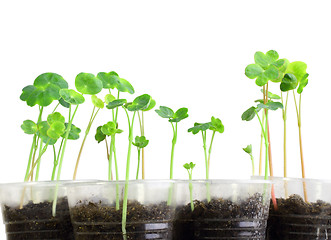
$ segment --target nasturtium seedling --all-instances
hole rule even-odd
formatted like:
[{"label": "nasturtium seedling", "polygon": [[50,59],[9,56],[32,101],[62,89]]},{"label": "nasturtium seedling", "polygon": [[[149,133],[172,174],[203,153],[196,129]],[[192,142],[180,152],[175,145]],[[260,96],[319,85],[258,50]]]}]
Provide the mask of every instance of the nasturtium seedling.
[{"label": "nasturtium seedling", "polygon": [[147,140],[145,136],[137,136],[136,135],[134,143],[133,141],[132,144],[137,147],[138,155],[138,160],[137,169],[136,178],[138,181],[139,175],[140,164],[141,154],[141,150],[145,148],[148,145],[149,141],[150,140]]},{"label": "nasturtium seedling", "polygon": [[63,77],[55,73],[45,73],[38,76],[34,81],[33,85],[29,85],[23,88],[20,98],[22,101],[26,101],[27,105],[32,107],[37,104],[41,106],[45,107],[51,104],[55,100],[60,100],[60,95],[59,93],[60,89],[68,88],[68,84],[63,78]]},{"label": "nasturtium seedling", "polygon": [[123,131],[119,129],[116,128],[116,124],[113,122],[109,121],[106,125],[105,123],[101,128],[102,133],[108,136],[114,135],[115,134],[122,133]]},{"label": "nasturtium seedling", "polygon": [[252,152],[252,145],[250,144],[248,145],[244,148],[242,149],[250,156],[252,167],[252,176],[256,175],[255,174],[254,160]]},{"label": "nasturtium seedling", "polygon": [[191,211],[194,211],[193,193],[193,185],[191,181],[192,181],[193,170],[196,164],[195,164],[191,162],[190,163],[186,163],[182,166],[187,170],[188,173],[190,182],[189,183],[190,199]]}]

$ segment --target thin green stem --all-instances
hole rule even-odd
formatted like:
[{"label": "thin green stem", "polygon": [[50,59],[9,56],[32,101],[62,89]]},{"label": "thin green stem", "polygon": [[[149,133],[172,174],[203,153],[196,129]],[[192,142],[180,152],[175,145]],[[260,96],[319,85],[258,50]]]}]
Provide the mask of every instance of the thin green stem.
[{"label": "thin green stem", "polygon": [[252,164],[252,176],[256,175],[255,174],[255,170],[254,159],[252,154],[250,154],[250,156]]},{"label": "thin green stem", "polygon": [[287,124],[286,126],[287,118],[287,109],[288,99],[289,93],[287,92],[286,96],[286,100],[284,105],[282,91],[281,94],[281,101],[284,107],[282,110],[283,124],[284,124],[283,129],[284,130],[283,137],[284,137],[283,142],[283,146],[284,170],[284,176],[286,179],[287,175]]},{"label": "thin green stem", "polygon": [[137,148],[138,152],[137,150],[138,154],[138,163],[137,167],[136,180],[140,179],[139,178],[139,172],[140,166],[140,162],[141,148]]},{"label": "thin green stem", "polygon": [[[41,161],[38,161],[36,172],[35,179],[35,181],[38,181],[39,180],[39,176],[40,168]],[[41,139],[40,139],[39,154],[43,151],[43,143]]]},{"label": "thin green stem", "polygon": [[210,158],[212,149],[212,145],[214,140],[214,138],[216,131],[213,131],[213,132],[209,148],[208,153],[208,173],[210,170]]},{"label": "thin green stem", "polygon": [[206,173],[206,178],[208,181],[209,177],[208,161],[207,149],[206,142],[206,131],[202,131],[203,146],[204,152],[205,163]]},{"label": "thin green stem", "polygon": [[177,123],[176,121],[175,125],[171,122],[173,130],[173,135],[172,144],[171,153],[170,170],[170,179],[173,179],[173,171],[174,157],[174,153],[175,147],[177,140]]},{"label": "thin green stem", "polygon": [[32,161],[33,154],[36,144],[37,135],[35,134],[34,133],[32,144],[30,150],[29,158],[28,163],[26,170],[26,173],[24,179],[25,182],[28,181],[28,176],[29,174]]},{"label": "thin green stem", "polygon": [[193,190],[192,177],[192,170],[191,168],[191,173],[188,169],[189,179],[189,183],[190,199],[191,210],[193,213],[194,209],[193,194]]},{"label": "thin green stem", "polygon": [[112,163],[113,153],[112,155],[113,151],[113,140],[115,135],[113,135],[115,134],[111,135],[110,151],[110,153],[108,161],[108,178],[109,182],[111,180],[112,168]]},{"label": "thin green stem", "polygon": [[[58,162],[59,160],[62,147],[63,146],[64,138],[62,138],[61,143],[59,148],[58,153],[55,159],[53,166],[52,176],[51,180],[54,181],[55,179],[55,175],[58,164]],[[54,148],[54,145],[53,146]]]}]

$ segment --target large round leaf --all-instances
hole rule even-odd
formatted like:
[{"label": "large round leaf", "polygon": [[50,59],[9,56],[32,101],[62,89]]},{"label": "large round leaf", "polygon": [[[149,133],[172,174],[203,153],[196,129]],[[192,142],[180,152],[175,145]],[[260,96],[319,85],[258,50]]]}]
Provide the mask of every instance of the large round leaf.
[{"label": "large round leaf", "polygon": [[120,81],[119,79],[120,79],[117,73],[113,71],[108,73],[104,72],[99,72],[97,76],[102,82],[104,90],[105,89],[113,89],[118,85]]},{"label": "large round leaf", "polygon": [[115,87],[119,90],[117,91],[123,92],[127,92],[131,94],[135,94],[133,93],[135,92],[133,86],[126,80],[122,78],[119,78],[119,81],[117,86]]},{"label": "large round leaf", "polygon": [[103,86],[103,84],[101,80],[97,77],[90,73],[80,73],[76,76],[75,83],[76,88],[80,93],[85,94],[94,95],[98,93],[102,90]]},{"label": "large round leaf", "polygon": [[33,106],[37,104],[40,106],[47,106],[51,104],[55,100],[60,100],[60,95],[59,93],[60,89],[68,88],[68,84],[63,78],[63,77],[55,73],[45,73],[38,76],[35,80],[33,85],[26,86],[28,87],[23,88],[22,93],[20,97],[21,100],[26,101],[28,106]]},{"label": "large round leaf", "polygon": [[85,99],[82,95],[74,90],[70,89],[61,89],[60,92],[60,94],[64,101],[70,104],[74,105],[78,105],[84,103]]},{"label": "large round leaf", "polygon": [[127,109],[130,111],[134,111],[143,110],[147,109],[150,104],[151,100],[151,96],[147,94],[143,94],[135,98],[133,102],[131,104],[127,105]]}]

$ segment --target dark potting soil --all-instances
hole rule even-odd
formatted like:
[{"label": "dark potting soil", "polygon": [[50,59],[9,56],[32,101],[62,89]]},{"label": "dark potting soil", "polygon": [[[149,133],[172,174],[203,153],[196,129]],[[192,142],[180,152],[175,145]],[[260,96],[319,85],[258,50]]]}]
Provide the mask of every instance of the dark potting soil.
[{"label": "dark potting soil", "polygon": [[210,202],[194,200],[194,211],[192,212],[190,204],[183,206],[177,208],[176,213],[174,229],[174,239],[179,240],[225,239],[257,239],[264,240],[268,214],[268,204],[270,203],[263,204],[262,194],[257,193],[252,196],[242,201],[235,203],[230,200],[220,198],[218,199],[212,199]]},{"label": "dark potting soil", "polygon": [[[122,227],[122,205],[120,205],[120,209],[116,210],[115,204],[109,205],[101,201],[97,203],[89,202],[85,204],[81,204],[71,209],[74,229],[76,236],[76,240],[123,240]],[[174,214],[174,210],[164,202],[159,204],[143,205],[137,201],[128,201],[127,210],[127,222],[126,227],[127,235],[127,240],[136,240],[155,239],[172,240],[172,234]]]},{"label": "dark potting soil", "polygon": [[307,203],[298,195],[292,195],[286,199],[280,198],[276,199],[278,208],[276,211],[271,201],[267,232],[267,239],[272,240],[313,240],[318,239],[320,240],[331,239],[331,204],[319,200],[313,203]]},{"label": "dark potting soil", "polygon": [[24,205],[22,209],[14,208],[4,205],[3,210],[3,218],[6,223],[7,240],[43,240],[47,239],[68,240],[72,240],[74,239],[67,198],[59,198],[57,204],[56,217],[52,217],[52,202],[43,202],[35,204],[32,202],[27,203],[29,204]]}]

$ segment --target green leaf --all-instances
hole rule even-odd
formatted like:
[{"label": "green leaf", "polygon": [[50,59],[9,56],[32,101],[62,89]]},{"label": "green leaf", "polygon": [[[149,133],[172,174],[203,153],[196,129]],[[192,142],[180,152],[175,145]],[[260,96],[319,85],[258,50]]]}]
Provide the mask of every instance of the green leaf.
[{"label": "green leaf", "polygon": [[243,148],[243,150],[247,153],[251,155],[252,153],[252,146],[250,143],[249,146],[248,144],[246,148]]},{"label": "green leaf", "polygon": [[295,76],[298,80],[299,81],[304,78],[304,76],[308,73],[306,72],[307,66],[307,64],[303,62],[299,61],[295,61],[290,63],[286,72],[295,75]]},{"label": "green leaf", "polygon": [[[69,140],[75,140],[79,139],[80,136],[78,135],[81,133],[81,129],[77,127],[73,124],[71,124],[71,127],[68,137]],[[60,136],[63,138],[65,138],[66,131]],[[67,131],[68,124],[69,123],[65,123],[65,128]]]},{"label": "green leaf", "polygon": [[105,96],[105,102],[107,106],[110,102],[111,102],[117,99],[115,98],[117,97],[115,97],[111,94],[110,93]]},{"label": "green leaf", "polygon": [[38,136],[42,139],[43,143],[47,143],[47,141],[49,145],[53,145],[55,144],[57,140],[55,139],[50,138],[48,135],[48,131],[50,127],[48,123],[46,122],[48,121],[43,121],[39,123],[38,124]]},{"label": "green leaf", "polygon": [[138,148],[144,148],[148,145],[149,141],[150,140],[147,140],[145,136],[136,136],[135,138],[135,142],[132,142],[132,144]]},{"label": "green leaf", "polygon": [[309,74],[306,74],[301,81],[300,80],[299,86],[297,90],[298,93],[301,94],[303,90],[303,89],[308,83],[308,78]]},{"label": "green leaf", "polygon": [[63,122],[59,121],[55,121],[50,124],[49,129],[47,131],[47,136],[55,140],[56,140],[61,137],[61,136],[65,131],[65,126]]},{"label": "green leaf", "polygon": [[160,106],[158,110],[157,108],[155,111],[160,117],[165,118],[173,118],[174,116],[174,112],[171,108],[164,106]]},{"label": "green leaf", "polygon": [[104,102],[95,95],[92,95],[91,98],[92,102],[94,106],[101,109],[104,108]]},{"label": "green leaf", "polygon": [[274,62],[279,58],[279,54],[274,50],[269,50],[266,54],[267,59],[268,57],[268,62],[270,63]]},{"label": "green leaf", "polygon": [[54,113],[48,115],[47,120],[48,124],[51,125],[55,122],[60,122],[64,124],[65,123],[65,119],[64,116],[60,115],[62,114],[58,112],[54,112]]},{"label": "green leaf", "polygon": [[254,79],[261,75],[264,70],[263,69],[262,67],[257,64],[252,64],[248,65],[245,69],[245,74],[248,78],[253,79]]},{"label": "green leaf", "polygon": [[254,59],[256,64],[257,64],[264,69],[268,69],[267,68],[269,65],[269,60],[268,56],[267,56],[263,53],[259,51],[257,51],[254,55]]},{"label": "green leaf", "polygon": [[102,130],[102,126],[99,126],[96,131],[95,138],[95,140],[99,143],[103,141],[104,139],[105,141],[106,135],[102,132],[101,128]]},{"label": "green leaf", "polygon": [[194,127],[189,128],[188,131],[188,132],[192,132],[193,135],[194,133],[194,135],[201,131],[205,131],[210,128],[211,124],[211,122],[205,123],[196,123],[198,122],[194,123]]},{"label": "green leaf", "polygon": [[113,134],[124,132],[121,130],[116,128],[116,124],[113,122],[109,121],[108,123],[103,125],[101,128],[102,133],[108,136],[115,135]]},{"label": "green leaf", "polygon": [[261,87],[265,85],[268,81],[268,79],[263,73],[261,76],[257,77],[256,82],[255,80],[256,85],[260,86]]},{"label": "green leaf", "polygon": [[67,82],[59,75],[55,73],[45,73],[38,76],[35,80],[33,84],[23,88],[22,93],[20,97],[21,100],[26,101],[27,105],[32,107],[37,104],[40,106],[47,106],[51,104],[55,100],[60,100],[60,95],[59,93],[60,89],[67,88],[68,86]]},{"label": "green leaf", "polygon": [[248,121],[252,120],[255,117],[256,113],[257,112],[261,109],[257,109],[257,108],[253,106],[251,107],[244,112],[241,117],[242,120],[244,121]]},{"label": "green leaf", "polygon": [[210,130],[220,132],[218,133],[223,133],[224,131],[224,125],[223,125],[221,120],[218,118],[212,117],[211,120],[211,126],[209,128]]},{"label": "green leaf", "polygon": [[134,94],[134,89],[130,83],[126,80],[122,78],[119,78],[119,81],[117,86],[115,87],[119,90],[117,91],[123,92],[127,92],[131,94]]},{"label": "green leaf", "polygon": [[190,163],[186,163],[182,166],[186,169],[189,170],[193,170],[193,168],[197,165],[191,162]]},{"label": "green leaf", "polygon": [[110,102],[106,105],[107,109],[113,109],[117,107],[123,106],[127,101],[126,99],[118,99],[114,100]]},{"label": "green leaf", "polygon": [[288,74],[285,74],[280,85],[281,92],[282,91],[284,92],[295,89],[297,87],[298,83],[298,81],[295,75],[290,73],[286,73]]},{"label": "green leaf", "polygon": [[278,68],[279,71],[285,73],[285,71],[286,71],[289,64],[289,61],[286,59],[280,59],[276,61],[271,64]]},{"label": "green leaf", "polygon": [[25,132],[23,133],[30,134],[35,134],[38,130],[37,124],[31,120],[25,120],[21,126],[21,129]]},{"label": "green leaf", "polygon": [[267,79],[268,79],[272,81],[277,79],[279,75],[280,74],[278,69],[273,65],[271,65],[265,70],[264,75]]},{"label": "green leaf", "polygon": [[275,102],[269,101],[268,103],[264,104],[258,104],[257,107],[261,109],[265,109],[274,110],[272,111],[279,109],[283,109],[283,104],[279,102]]},{"label": "green leaf", "polygon": [[188,117],[189,116],[188,113],[188,109],[186,108],[181,108],[179,109],[175,112],[175,113],[173,118],[169,119],[169,122],[179,122],[184,119]]},{"label": "green leaf", "polygon": [[90,73],[80,73],[76,76],[75,81],[75,86],[78,91],[83,94],[95,95],[101,91],[103,87],[102,81],[97,77]]},{"label": "green leaf", "polygon": [[[282,98],[278,95],[274,94],[269,91],[268,92],[268,98],[271,99],[280,99]],[[264,101],[262,100],[255,100],[255,102],[259,102],[264,103]],[[263,89],[259,90],[262,92],[260,93],[263,93]]]},{"label": "green leaf", "polygon": [[154,108],[156,104],[156,101],[153,99],[151,99],[149,104],[147,108],[142,111],[148,111]]},{"label": "green leaf", "polygon": [[151,96],[147,94],[144,94],[137,97],[136,97],[132,103],[127,105],[126,107],[129,111],[133,111],[144,110],[148,108],[150,104],[151,100]]},{"label": "green leaf", "polygon": [[82,95],[74,90],[70,89],[61,89],[60,92],[60,94],[64,101],[70,104],[74,105],[78,105],[84,103],[85,99]]},{"label": "green leaf", "polygon": [[97,75],[97,76],[102,82],[104,90],[105,89],[113,89],[117,86],[119,85],[119,77],[117,73],[113,71],[108,73],[103,72],[99,72]]},{"label": "green leaf", "polygon": [[64,101],[65,100],[61,97],[59,100],[59,102],[63,107],[68,108],[70,107],[70,104],[68,102]]}]

